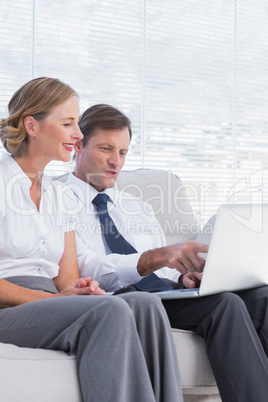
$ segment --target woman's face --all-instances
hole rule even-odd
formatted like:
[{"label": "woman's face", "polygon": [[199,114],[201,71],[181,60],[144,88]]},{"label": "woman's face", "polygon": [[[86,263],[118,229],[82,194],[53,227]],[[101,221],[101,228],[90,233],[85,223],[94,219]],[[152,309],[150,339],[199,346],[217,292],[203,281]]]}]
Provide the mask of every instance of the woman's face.
[{"label": "woman's face", "polygon": [[46,163],[52,160],[57,160],[67,162],[70,160],[74,144],[83,137],[78,125],[79,113],[79,105],[77,97],[74,95],[65,102],[54,107],[44,119],[40,121],[35,121],[36,130],[34,131],[34,135],[31,142],[34,152],[38,152],[38,156],[43,158]]}]

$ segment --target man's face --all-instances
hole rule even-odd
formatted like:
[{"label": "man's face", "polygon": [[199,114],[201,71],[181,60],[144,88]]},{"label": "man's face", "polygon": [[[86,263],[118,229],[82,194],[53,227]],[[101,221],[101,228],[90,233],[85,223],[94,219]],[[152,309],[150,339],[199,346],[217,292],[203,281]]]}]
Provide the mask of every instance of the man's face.
[{"label": "man's face", "polygon": [[93,186],[97,191],[101,191],[106,188],[113,187],[117,178],[118,174],[124,165],[127,152],[128,152],[130,140],[129,131],[127,127],[126,128],[117,130],[108,130],[96,129],[95,133],[88,141],[84,148],[80,147],[77,151],[75,175],[79,178]]}]

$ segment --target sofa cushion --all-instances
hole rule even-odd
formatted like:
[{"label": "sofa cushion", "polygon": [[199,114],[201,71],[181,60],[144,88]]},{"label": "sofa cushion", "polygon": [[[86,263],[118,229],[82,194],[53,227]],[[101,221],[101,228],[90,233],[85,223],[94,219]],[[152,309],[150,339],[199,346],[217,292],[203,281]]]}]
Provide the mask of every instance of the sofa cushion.
[{"label": "sofa cushion", "polygon": [[76,360],[75,356],[69,355],[63,352],[59,351],[25,348],[18,347],[14,345],[0,343],[0,401],[17,402],[25,401],[30,402],[46,402],[50,401],[65,402],[82,402],[82,398],[78,381]]},{"label": "sofa cushion", "polygon": [[173,337],[174,339],[180,367],[182,382],[184,388],[200,387],[199,393],[201,392],[205,385],[211,387],[210,392],[213,393],[217,390],[214,376],[208,359],[205,341],[203,338],[197,335],[192,332],[178,329],[172,329]]}]

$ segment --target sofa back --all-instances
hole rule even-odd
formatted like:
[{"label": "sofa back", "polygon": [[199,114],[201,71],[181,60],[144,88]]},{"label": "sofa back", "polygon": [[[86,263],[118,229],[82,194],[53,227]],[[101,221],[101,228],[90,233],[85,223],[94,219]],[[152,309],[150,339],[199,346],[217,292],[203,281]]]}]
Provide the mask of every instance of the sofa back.
[{"label": "sofa back", "polygon": [[142,169],[128,171],[121,171],[117,180],[117,188],[138,197],[152,206],[156,216],[162,227],[166,236],[167,244],[182,243],[194,239],[199,231],[198,223],[193,214],[192,208],[186,194],[185,187],[179,177],[173,173],[169,171],[154,169]]}]

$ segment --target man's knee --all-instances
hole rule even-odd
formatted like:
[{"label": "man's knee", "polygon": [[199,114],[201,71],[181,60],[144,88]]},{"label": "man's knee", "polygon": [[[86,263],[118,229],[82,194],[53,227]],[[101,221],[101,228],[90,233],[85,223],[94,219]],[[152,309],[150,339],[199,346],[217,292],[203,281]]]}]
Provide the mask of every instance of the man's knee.
[{"label": "man's knee", "polygon": [[230,292],[224,292],[217,295],[218,303],[222,303],[223,304],[228,308],[228,307],[232,308],[236,306],[244,306],[244,302],[243,301],[237,294]]},{"label": "man's knee", "polygon": [[216,302],[214,311],[217,311],[219,319],[223,319],[223,317],[231,319],[231,318],[235,319],[239,321],[241,319],[249,318],[248,310],[247,309],[246,305],[239,295],[236,294],[231,292],[224,292],[218,295],[217,296],[217,304]]}]

